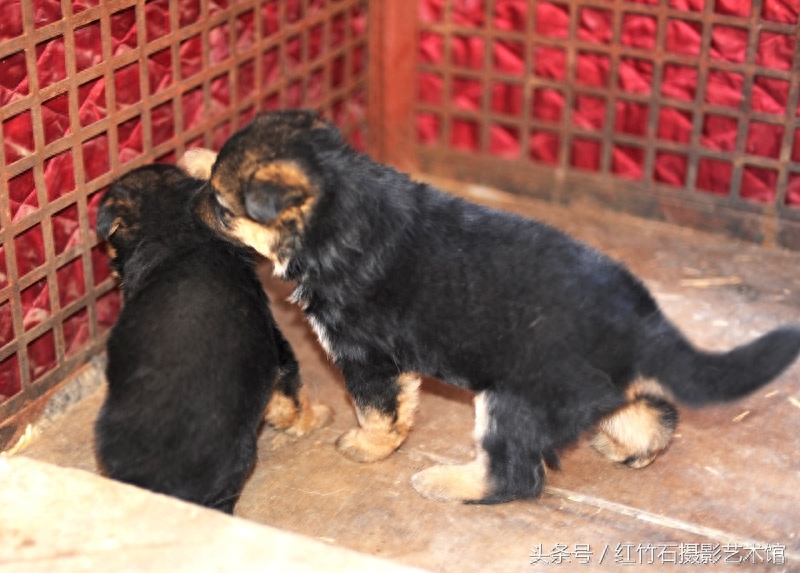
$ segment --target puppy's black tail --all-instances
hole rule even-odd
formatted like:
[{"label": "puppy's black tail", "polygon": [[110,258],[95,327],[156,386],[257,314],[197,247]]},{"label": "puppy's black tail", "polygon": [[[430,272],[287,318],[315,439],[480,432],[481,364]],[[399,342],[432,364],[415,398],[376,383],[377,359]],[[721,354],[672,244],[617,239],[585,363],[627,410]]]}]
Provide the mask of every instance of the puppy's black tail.
[{"label": "puppy's black tail", "polygon": [[639,366],[641,375],[655,378],[674,393],[677,399],[691,405],[699,406],[709,403],[733,400],[744,396],[769,383],[793,363],[800,353],[800,328],[785,327],[774,330],[749,343],[725,353],[712,353],[696,350],[662,315],[654,315],[647,321],[651,322],[649,332],[644,338]]}]

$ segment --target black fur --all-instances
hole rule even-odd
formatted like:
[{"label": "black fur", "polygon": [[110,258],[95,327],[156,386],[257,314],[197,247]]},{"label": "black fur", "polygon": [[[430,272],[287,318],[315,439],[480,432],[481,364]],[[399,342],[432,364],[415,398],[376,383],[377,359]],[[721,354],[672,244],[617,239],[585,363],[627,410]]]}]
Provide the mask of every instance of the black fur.
[{"label": "black fur", "polygon": [[357,406],[396,415],[398,399],[397,373],[413,371],[486,394],[491,425],[481,444],[489,456],[493,491],[481,501],[489,503],[538,495],[544,482],[542,460],[556,461],[555,452],[625,403],[625,389],[639,377],[655,377],[679,399],[693,406],[738,398],[766,384],[788,366],[800,353],[800,329],[780,329],[727,354],[711,354],[694,349],[664,315],[642,283],[620,264],[548,225],[458,199],[377,163],[347,146],[338,131],[311,112],[279,112],[260,116],[224,144],[210,178],[215,191],[232,207],[221,215],[221,230],[231,229],[237,216],[268,226],[273,225],[282,190],[253,184],[253,170],[276,161],[301,166],[309,181],[310,212],[273,253],[285,263],[284,278],[297,281],[296,296],[313,322],[318,322]]},{"label": "black fur", "polygon": [[287,395],[296,395],[299,386],[298,367],[294,355],[273,321],[266,296],[256,276],[250,251],[222,240],[193,219],[188,206],[203,182],[187,177],[175,166],[153,165],[137,169],[113,183],[98,212],[97,230],[116,252],[111,264],[121,278],[125,302],[108,340],[108,394],[95,425],[98,455],[109,477],[231,513],[255,460],[257,431],[280,369],[279,385]]}]

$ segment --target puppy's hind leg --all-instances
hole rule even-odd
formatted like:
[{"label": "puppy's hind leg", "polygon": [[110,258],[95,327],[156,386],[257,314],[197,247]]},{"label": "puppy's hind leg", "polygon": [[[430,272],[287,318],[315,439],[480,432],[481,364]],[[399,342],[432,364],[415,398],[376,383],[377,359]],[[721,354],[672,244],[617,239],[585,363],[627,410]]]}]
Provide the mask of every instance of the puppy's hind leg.
[{"label": "puppy's hind leg", "polygon": [[282,389],[276,388],[267,406],[266,419],[269,424],[278,430],[285,431],[289,436],[302,437],[330,423],[333,417],[331,408],[327,405],[310,401],[306,387],[301,384],[293,393],[287,393]]},{"label": "puppy's hind leg", "polygon": [[347,387],[355,403],[357,416],[360,427],[347,432],[338,439],[336,445],[340,452],[352,460],[360,462],[372,462],[386,458],[398,448],[406,438],[412,427],[419,399],[420,376],[413,373],[404,373],[397,375],[382,376],[356,370],[344,369]]},{"label": "puppy's hind leg", "polygon": [[298,362],[290,346],[278,329],[274,326],[274,331],[279,357],[279,368],[274,390],[266,410],[266,419],[268,423],[277,429],[285,431],[289,435],[299,437],[309,433],[328,424],[332,418],[332,410],[326,405],[312,402],[308,396],[307,390],[301,381]]},{"label": "puppy's hind leg", "polygon": [[[496,490],[490,472],[490,454],[484,449],[483,442],[489,432],[489,428],[496,425],[490,418],[487,391],[475,396],[475,426],[473,434],[476,445],[476,456],[474,460],[466,464],[434,466],[421,471],[411,477],[411,485],[424,497],[437,501],[450,501],[454,500],[478,502],[486,498]],[[531,468],[534,474],[538,470]]]},{"label": "puppy's hind leg", "polygon": [[635,385],[629,393],[630,401],[618,410],[602,419],[591,444],[594,449],[612,461],[621,463],[633,468],[643,468],[653,462],[657,456],[668,447],[678,422],[678,413],[674,405],[656,392],[639,391]]},{"label": "puppy's hind leg", "polygon": [[[516,391],[488,389],[475,398],[476,419],[474,435],[477,453],[473,461],[465,465],[435,466],[417,473],[412,479],[412,485],[424,497],[441,501],[454,500],[486,504],[501,503],[517,499],[538,497],[545,484],[545,464],[558,467],[557,450],[577,439],[581,432],[597,423],[601,416],[619,407],[623,402],[623,397],[612,385],[608,376],[585,363],[582,359],[564,351],[564,360],[550,360],[532,369],[528,385],[516,384]],[[537,388],[537,393],[531,393],[530,387]]]}]

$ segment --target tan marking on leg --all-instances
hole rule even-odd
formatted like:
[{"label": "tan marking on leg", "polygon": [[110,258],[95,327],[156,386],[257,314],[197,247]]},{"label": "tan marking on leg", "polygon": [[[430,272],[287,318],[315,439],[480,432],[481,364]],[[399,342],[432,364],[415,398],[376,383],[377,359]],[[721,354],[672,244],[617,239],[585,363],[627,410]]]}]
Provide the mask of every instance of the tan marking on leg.
[{"label": "tan marking on leg", "polygon": [[300,405],[296,418],[292,424],[286,431],[287,434],[298,437],[305,435],[328,424],[332,419],[332,412],[331,408],[324,404],[312,402],[308,396],[305,386],[299,389],[298,397]]},{"label": "tan marking on leg", "polygon": [[624,463],[630,467],[641,468],[653,462],[657,456],[667,448],[675,429],[663,423],[661,410],[646,402],[644,396],[637,396],[632,401],[601,421],[598,430],[591,443],[594,449],[612,461]]},{"label": "tan marking on leg", "polygon": [[266,418],[267,422],[278,430],[283,430],[289,435],[296,437],[301,437],[328,424],[332,419],[332,411],[330,407],[319,403],[315,403],[310,400],[305,387],[301,387],[298,394],[299,408],[292,398],[280,392],[274,392],[267,407]]},{"label": "tan marking on leg", "polygon": [[293,400],[284,394],[276,391],[272,395],[266,410],[266,421],[272,426],[280,430],[284,430],[290,427],[297,417],[298,410]]},{"label": "tan marking on leg", "polygon": [[635,380],[626,390],[626,394],[628,401],[634,401],[638,396],[648,395],[664,399],[670,401],[675,401],[671,392],[655,379],[645,378]]},{"label": "tan marking on leg", "polygon": [[388,415],[373,409],[362,410],[357,407],[356,411],[360,427],[346,432],[337,441],[337,448],[350,459],[361,462],[372,462],[386,458],[400,446],[406,438],[412,427],[419,400],[420,377],[412,373],[403,373],[396,379],[400,387],[396,416]]},{"label": "tan marking on leg", "polygon": [[478,501],[487,497],[490,492],[487,481],[487,475],[488,459],[485,453],[481,453],[470,463],[459,465],[437,465],[421,471],[412,476],[411,483],[415,490],[424,497],[436,501]]},{"label": "tan marking on leg", "polygon": [[392,417],[375,410],[362,411],[358,410],[359,428],[348,431],[337,440],[336,445],[340,452],[352,460],[365,463],[377,461],[386,458],[398,448],[405,438],[394,430]]},{"label": "tan marking on leg", "polygon": [[421,379],[419,375],[412,373],[403,373],[398,378],[398,383],[401,388],[398,398],[397,420],[395,423],[395,430],[402,435],[404,440],[413,426],[417,409],[419,405],[419,390],[421,383]]},{"label": "tan marking on leg", "polygon": [[193,148],[187,150],[181,158],[177,162],[177,166],[182,169],[191,177],[204,180],[210,179],[212,168],[217,157],[217,153],[209,149],[203,148]]},{"label": "tan marking on leg", "polygon": [[489,458],[487,453],[483,450],[482,441],[489,429],[490,419],[486,402],[485,392],[475,396],[475,428],[473,434],[476,444],[476,458],[467,464],[457,465],[440,465],[425,469],[412,476],[411,483],[417,492],[426,498],[437,501],[478,501],[487,497],[493,491],[489,471]]}]

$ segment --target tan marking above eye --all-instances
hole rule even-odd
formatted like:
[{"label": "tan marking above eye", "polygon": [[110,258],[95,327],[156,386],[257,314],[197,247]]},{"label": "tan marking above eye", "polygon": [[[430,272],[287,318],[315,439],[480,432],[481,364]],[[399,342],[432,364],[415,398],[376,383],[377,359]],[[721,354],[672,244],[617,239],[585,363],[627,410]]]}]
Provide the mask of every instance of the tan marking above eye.
[{"label": "tan marking above eye", "polygon": [[302,168],[296,163],[292,161],[283,160],[281,161],[275,161],[261,167],[254,173],[254,177],[259,180],[273,183],[289,187],[299,187],[307,189],[311,187],[308,177]]}]

